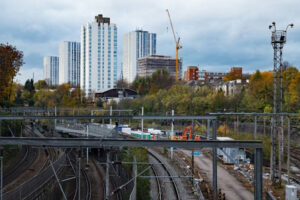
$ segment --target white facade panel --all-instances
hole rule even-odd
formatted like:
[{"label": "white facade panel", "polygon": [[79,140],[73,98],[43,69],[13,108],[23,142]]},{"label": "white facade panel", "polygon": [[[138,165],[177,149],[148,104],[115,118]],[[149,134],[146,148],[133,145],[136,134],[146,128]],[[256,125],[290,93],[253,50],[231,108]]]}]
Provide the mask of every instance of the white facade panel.
[{"label": "white facade panel", "polygon": [[60,66],[59,71],[59,84],[69,83],[70,85],[75,86],[79,85],[80,81],[80,51],[81,51],[80,47],[80,43],[76,42],[74,42],[64,41],[59,44],[59,58],[60,56],[59,63]]},{"label": "white facade panel", "polygon": [[154,33],[150,33],[146,31],[139,30],[135,30],[137,31],[130,32],[124,35],[123,42],[123,68],[122,68],[124,79],[130,83],[133,82],[137,75],[137,64],[138,58],[147,57],[145,56],[157,54],[156,53],[156,34]]},{"label": "white facade panel", "polygon": [[107,23],[108,22],[102,23],[93,22],[81,27],[81,45],[82,43],[81,52],[81,88],[85,91],[86,95],[91,95],[92,93],[104,91],[105,90],[114,88],[116,84],[117,80],[117,28],[115,24]]},{"label": "white facade panel", "polygon": [[46,56],[43,61],[44,69],[44,79],[47,83],[49,85],[58,85],[59,73],[59,58],[56,56]]}]

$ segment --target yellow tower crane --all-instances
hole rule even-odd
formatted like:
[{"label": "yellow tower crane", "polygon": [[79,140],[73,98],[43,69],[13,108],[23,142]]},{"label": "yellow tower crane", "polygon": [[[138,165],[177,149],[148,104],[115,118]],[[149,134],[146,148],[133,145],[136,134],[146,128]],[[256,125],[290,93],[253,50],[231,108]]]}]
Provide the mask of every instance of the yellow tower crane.
[{"label": "yellow tower crane", "polygon": [[166,11],[168,15],[172,31],[174,38],[174,39],[176,46],[176,81],[178,81],[178,77],[179,63],[178,54],[178,50],[182,48],[182,46],[180,44],[180,37],[176,38],[176,36],[173,26],[170,14],[168,9],[166,9]]}]

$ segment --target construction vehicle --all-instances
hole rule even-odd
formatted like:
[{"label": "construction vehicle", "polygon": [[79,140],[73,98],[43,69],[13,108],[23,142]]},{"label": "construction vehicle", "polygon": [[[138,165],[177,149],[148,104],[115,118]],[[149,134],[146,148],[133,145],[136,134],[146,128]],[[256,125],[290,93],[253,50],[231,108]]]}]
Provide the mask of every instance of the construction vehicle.
[{"label": "construction vehicle", "polygon": [[172,31],[174,39],[176,46],[176,61],[175,59],[176,65],[176,81],[178,81],[178,77],[179,63],[178,54],[178,50],[182,48],[182,46],[180,44],[180,37],[176,38],[175,32],[174,30],[173,25],[170,14],[168,9],[166,9],[166,11],[168,15]]},{"label": "construction vehicle", "polygon": [[[173,136],[173,140],[190,140],[194,139],[192,137],[192,126],[187,126],[184,130],[181,136]],[[199,135],[195,135],[194,140],[198,141],[200,140],[200,136]],[[196,129],[198,126],[199,125],[196,125]]]},{"label": "construction vehicle", "polygon": [[[191,140],[192,138],[192,126],[187,126],[184,130],[183,134],[182,135],[181,140],[188,140],[186,139]],[[188,137],[187,135],[188,133]]]}]

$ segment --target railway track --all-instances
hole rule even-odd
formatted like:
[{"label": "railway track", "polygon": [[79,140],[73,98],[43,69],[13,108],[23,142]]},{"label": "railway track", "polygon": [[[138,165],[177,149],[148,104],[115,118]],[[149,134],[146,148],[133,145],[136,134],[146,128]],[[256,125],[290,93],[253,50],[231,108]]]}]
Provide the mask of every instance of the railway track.
[{"label": "railway track", "polygon": [[81,174],[83,175],[86,185],[85,191],[86,190],[85,196],[85,200],[91,200],[91,196],[92,192],[90,179],[89,179],[88,175],[84,169],[81,169]]},{"label": "railway track", "polygon": [[[4,199],[8,200],[23,199],[34,199],[38,197],[38,195],[44,186],[49,183],[50,180],[54,177],[52,169],[49,167],[45,169],[40,173],[21,185],[17,188],[11,191],[4,194]],[[53,163],[53,165],[57,173],[59,175],[62,171],[65,159],[65,155],[64,155],[59,159]]]},{"label": "railway track", "polygon": [[[94,176],[93,178],[101,181],[97,182],[96,183],[94,179],[94,182],[95,184],[92,184],[92,190],[93,196],[92,194],[92,199],[96,199],[103,198],[105,195],[105,171],[104,173],[103,168],[96,163],[97,159],[93,156],[91,159],[90,165],[90,169],[93,170],[95,170],[97,173],[97,175],[93,174],[90,176]],[[91,182],[93,183],[93,181]],[[95,191],[96,190],[98,191]]]},{"label": "railway track", "polygon": [[162,200],[162,194],[160,182],[158,177],[158,173],[157,172],[153,166],[151,166],[151,168],[155,177],[157,188],[157,194],[158,192],[157,198],[158,200]]},{"label": "railway track", "polygon": [[[115,179],[117,178],[111,177],[113,178],[110,178],[111,183],[113,186],[113,188],[117,188],[118,186],[117,182],[119,181]],[[122,199],[122,195],[121,191],[120,191],[116,193],[116,196],[117,200],[122,200],[123,198]],[[111,171],[114,166],[111,166],[110,169]],[[115,170],[114,168],[113,170]]]},{"label": "railway track", "polygon": [[[28,146],[24,146],[25,150],[25,151],[22,156],[22,160],[21,158],[13,167],[11,167],[4,172],[3,182],[3,186],[5,186],[11,183],[17,178],[25,171],[26,171],[35,160],[36,156],[37,158],[38,150],[33,148],[32,148]],[[27,126],[25,126],[25,130],[30,131],[31,129]],[[28,132],[25,132],[25,135],[28,135]]]},{"label": "railway track", "polygon": [[[92,198],[92,186],[91,181],[85,169],[81,168],[80,171],[80,185],[81,183],[80,192],[80,199],[91,200]],[[76,184],[74,192],[73,200],[78,199],[78,168],[78,162],[74,151],[70,151],[68,155],[67,156],[67,160],[70,161],[70,167],[71,167],[75,177],[76,175]],[[84,182],[86,186],[82,187],[82,185]]]},{"label": "railway track", "polygon": [[[299,168],[300,164],[300,150],[299,148],[291,147],[290,150],[290,159],[291,163],[292,163]],[[291,177],[292,180],[298,184],[300,184],[300,178],[292,174]]]},{"label": "railway track", "polygon": [[30,166],[34,161],[37,155],[37,150],[32,148],[28,146],[25,146],[25,152],[21,160],[13,167],[4,172],[3,185],[5,186],[9,184],[15,180],[18,177],[27,169],[30,167]]},{"label": "railway track", "polygon": [[[174,199],[181,200],[179,192],[178,187],[173,177],[172,179],[172,175],[171,173],[163,162],[154,154],[150,151],[148,149],[148,153],[150,156],[152,158],[158,163],[161,165],[152,165],[152,168],[156,168],[155,171],[156,180],[158,181],[161,189],[160,188],[160,193],[158,194],[160,199]],[[157,178],[157,176],[166,176],[164,175],[169,176],[169,182],[165,181],[166,178]],[[169,191],[169,189],[173,190],[173,192]],[[162,189],[161,186],[161,185],[163,185]],[[164,171],[165,173],[162,172]]]}]

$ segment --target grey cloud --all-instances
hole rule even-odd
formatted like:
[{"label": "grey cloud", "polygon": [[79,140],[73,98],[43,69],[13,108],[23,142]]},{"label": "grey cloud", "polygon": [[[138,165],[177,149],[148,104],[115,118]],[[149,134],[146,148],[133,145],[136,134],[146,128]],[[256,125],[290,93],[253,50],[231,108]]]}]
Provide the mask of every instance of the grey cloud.
[{"label": "grey cloud", "polygon": [[191,0],[187,1],[175,0],[163,0],[159,1],[145,0],[114,0],[110,1],[100,0],[75,1],[67,0],[46,0],[42,1],[28,0],[24,1],[10,0],[2,0],[0,18],[5,20],[0,20],[0,42],[9,42],[24,50],[26,65],[23,67],[27,69],[41,67],[43,55],[58,55],[58,42],[66,40],[80,41],[80,26],[94,20],[96,14],[101,13],[111,18],[111,22],[118,25],[118,62],[120,67],[122,56],[122,39],[124,34],[137,28],[141,28],[158,34],[158,53],[175,56],[175,46],[172,36],[167,15],[165,9],[170,9],[171,14],[175,29],[182,39],[183,49],[179,52],[184,61],[184,66],[191,65],[197,65],[217,70],[228,70],[231,65],[242,65],[246,71],[254,71],[258,68],[272,69],[272,48],[270,44],[270,32],[267,27],[272,21],[276,21],[279,27],[285,28],[285,25],[291,22],[295,22],[295,29],[288,32],[288,43],[284,49],[284,59],[299,67],[300,39],[300,18],[298,9],[300,5],[299,0],[241,0]]}]

